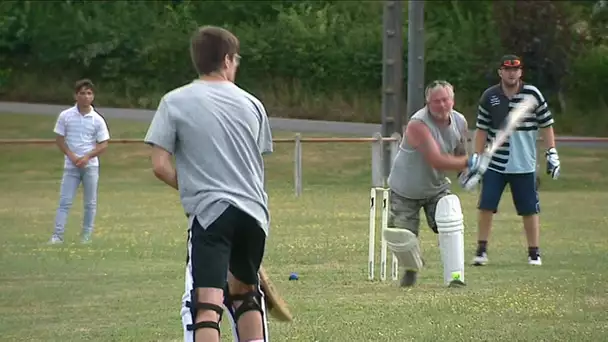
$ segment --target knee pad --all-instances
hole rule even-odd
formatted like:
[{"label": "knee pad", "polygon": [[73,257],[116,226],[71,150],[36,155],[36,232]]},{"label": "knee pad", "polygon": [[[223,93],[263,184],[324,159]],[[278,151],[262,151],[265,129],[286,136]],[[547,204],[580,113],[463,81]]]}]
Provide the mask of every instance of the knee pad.
[{"label": "knee pad", "polygon": [[383,228],[383,234],[389,248],[397,258],[400,265],[404,266],[407,270],[418,271],[423,268],[423,262],[421,256],[421,252],[417,236],[407,229],[391,228]]},{"label": "knee pad", "polygon": [[[190,309],[191,314],[193,323],[186,326],[186,330],[194,332],[199,329],[204,328],[209,328],[217,330],[219,335],[220,331],[220,324],[224,308],[215,304],[209,303],[198,302],[195,289],[193,289],[190,296],[191,300],[186,302],[186,306]],[[213,321],[207,321],[195,322],[199,310],[209,310],[214,311],[219,314],[219,319],[217,322]]]}]

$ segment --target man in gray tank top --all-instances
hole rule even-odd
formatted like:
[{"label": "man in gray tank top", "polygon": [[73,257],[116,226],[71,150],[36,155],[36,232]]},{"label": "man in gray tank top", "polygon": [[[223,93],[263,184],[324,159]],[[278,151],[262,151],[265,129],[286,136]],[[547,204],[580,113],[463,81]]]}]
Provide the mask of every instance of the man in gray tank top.
[{"label": "man in gray tank top", "polygon": [[[437,234],[437,225],[435,221],[435,211],[439,200],[450,193],[450,181],[445,177],[448,171],[458,172],[477,167],[478,155],[468,158],[466,148],[468,132],[468,126],[465,117],[453,109],[454,101],[454,91],[452,85],[445,81],[434,81],[425,89],[426,106],[418,111],[410,118],[397,154],[394,159],[388,181],[390,192],[390,210],[388,222],[388,228],[404,229],[412,233],[416,240],[419,235],[420,217],[420,210],[423,209],[430,228]],[[401,281],[402,287],[415,285],[417,273],[422,263],[420,257],[413,256],[419,267],[407,268]]]},{"label": "man in gray tank top", "polygon": [[[219,324],[224,308],[229,312],[234,334],[241,340],[263,342],[268,340],[268,326],[263,292],[260,288],[258,273],[264,254],[270,219],[264,183],[264,164],[262,155],[273,151],[271,131],[265,108],[260,101],[233,83],[239,62],[239,41],[232,33],[224,29],[209,26],[199,29],[193,36],[191,42],[191,58],[200,78],[167,93],[161,100],[144,141],[153,146],[152,155],[153,170],[156,177],[179,191],[182,206],[189,218],[185,288],[181,311],[185,341],[220,341]],[[175,156],[175,169],[171,162],[171,156]]]}]

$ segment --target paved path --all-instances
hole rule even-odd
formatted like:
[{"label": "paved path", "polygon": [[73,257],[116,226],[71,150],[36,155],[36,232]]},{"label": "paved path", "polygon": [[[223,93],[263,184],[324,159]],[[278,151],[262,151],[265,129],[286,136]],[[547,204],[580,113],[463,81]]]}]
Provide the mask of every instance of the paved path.
[{"label": "paved path", "polygon": [[[318,133],[337,134],[371,136],[375,133],[380,131],[380,124],[352,123],[320,121],[276,118],[270,118],[272,128],[276,130],[306,133]],[[67,106],[55,105],[8,102],[0,102],[0,114],[7,114],[11,113],[24,114],[57,115]],[[154,111],[142,109],[128,109],[99,107],[105,118],[115,118],[137,120],[148,122],[153,118]]]},{"label": "paved path", "polygon": [[[381,125],[377,124],[325,121],[308,120],[275,118],[270,118],[272,128],[275,130],[299,132],[304,133],[317,133],[361,136],[370,137],[376,133],[381,131]],[[59,105],[39,104],[8,102],[0,102],[0,114],[16,113],[21,114],[58,115],[66,106]],[[105,117],[135,120],[150,122],[154,112],[150,110],[113,108],[100,107],[99,109]],[[597,138],[593,141],[580,137],[560,137],[563,141],[558,142],[558,146],[577,146],[608,147],[608,138]]]}]

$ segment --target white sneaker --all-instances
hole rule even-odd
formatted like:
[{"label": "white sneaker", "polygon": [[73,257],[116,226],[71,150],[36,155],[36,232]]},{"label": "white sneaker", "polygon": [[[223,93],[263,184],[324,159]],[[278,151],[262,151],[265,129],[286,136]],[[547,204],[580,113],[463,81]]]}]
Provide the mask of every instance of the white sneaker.
[{"label": "white sneaker", "polygon": [[84,244],[90,244],[92,241],[91,234],[83,234],[83,236],[81,238],[81,243]]},{"label": "white sneaker", "polygon": [[473,260],[473,265],[476,266],[485,266],[488,262],[489,260],[486,252],[485,252],[480,256],[475,256]]},{"label": "white sneaker", "polygon": [[535,259],[530,258],[532,257],[528,257],[528,261],[529,265],[540,266],[542,265],[542,261],[540,256],[539,256]]},{"label": "white sneaker", "polygon": [[59,237],[55,235],[53,235],[49,241],[48,244],[62,244],[63,242],[63,240]]}]

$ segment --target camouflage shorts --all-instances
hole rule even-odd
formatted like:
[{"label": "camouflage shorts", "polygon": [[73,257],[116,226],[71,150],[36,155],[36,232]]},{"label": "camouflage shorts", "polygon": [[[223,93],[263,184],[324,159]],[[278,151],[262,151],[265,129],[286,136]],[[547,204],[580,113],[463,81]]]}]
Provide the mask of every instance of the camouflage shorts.
[{"label": "camouflage shorts", "polygon": [[437,226],[435,220],[435,212],[438,201],[445,196],[451,194],[450,190],[446,190],[432,197],[425,199],[409,199],[401,196],[392,191],[390,193],[390,204],[388,222],[388,227],[393,228],[400,228],[409,230],[418,236],[419,235],[420,219],[420,210],[423,209],[426,217],[427,225],[437,234]]}]

